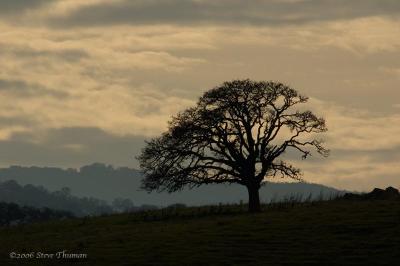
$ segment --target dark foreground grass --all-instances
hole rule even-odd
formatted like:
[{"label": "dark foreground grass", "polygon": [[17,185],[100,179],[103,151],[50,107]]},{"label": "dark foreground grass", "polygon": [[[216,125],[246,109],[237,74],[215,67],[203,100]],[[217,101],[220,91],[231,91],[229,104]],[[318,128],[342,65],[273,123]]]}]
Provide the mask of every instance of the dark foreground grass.
[{"label": "dark foreground grass", "polygon": [[[129,214],[41,223],[0,229],[0,265],[275,265],[294,264],[337,265],[376,265],[389,264],[398,265],[400,258],[400,201],[330,201],[316,203],[275,205],[258,214],[247,214],[240,208],[217,206],[205,215],[204,210],[193,208],[181,210],[173,210],[165,213],[151,212],[136,214]],[[9,259],[9,252],[26,253],[34,252],[55,253],[64,250],[71,253],[87,253],[87,260],[69,259]]]}]

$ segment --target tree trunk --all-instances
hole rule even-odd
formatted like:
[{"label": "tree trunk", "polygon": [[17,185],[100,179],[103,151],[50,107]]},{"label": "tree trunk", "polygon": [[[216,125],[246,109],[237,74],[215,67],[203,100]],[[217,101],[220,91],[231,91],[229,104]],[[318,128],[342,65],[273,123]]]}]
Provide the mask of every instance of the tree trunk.
[{"label": "tree trunk", "polygon": [[248,207],[248,211],[253,213],[256,212],[260,212],[261,210],[259,194],[259,187],[261,186],[247,186],[249,196]]}]

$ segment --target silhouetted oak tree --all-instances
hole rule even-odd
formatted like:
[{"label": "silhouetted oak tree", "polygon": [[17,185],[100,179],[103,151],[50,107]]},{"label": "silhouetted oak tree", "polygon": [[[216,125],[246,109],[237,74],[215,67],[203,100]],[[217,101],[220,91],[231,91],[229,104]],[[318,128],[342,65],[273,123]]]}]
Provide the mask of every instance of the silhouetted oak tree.
[{"label": "silhouetted oak tree", "polygon": [[165,190],[172,192],[180,190],[186,186],[191,188],[205,184],[218,183],[237,183],[247,187],[249,198],[249,212],[256,212],[260,210],[259,189],[267,177],[286,176],[294,179],[301,180],[301,174],[299,169],[280,159],[281,155],[290,148],[298,151],[304,159],[311,155],[311,148],[323,156],[328,156],[328,150],[322,146],[322,140],[311,138],[314,134],[327,131],[324,119],[316,116],[310,111],[293,110],[295,106],[307,102],[308,98],[301,95],[295,90],[281,83],[273,82],[259,82],[248,80],[233,80],[206,92],[199,100],[196,106],[188,109],[173,117],[169,124],[168,131],[148,142],[138,159],[145,175],[142,181],[142,188],[148,191],[161,191]]}]

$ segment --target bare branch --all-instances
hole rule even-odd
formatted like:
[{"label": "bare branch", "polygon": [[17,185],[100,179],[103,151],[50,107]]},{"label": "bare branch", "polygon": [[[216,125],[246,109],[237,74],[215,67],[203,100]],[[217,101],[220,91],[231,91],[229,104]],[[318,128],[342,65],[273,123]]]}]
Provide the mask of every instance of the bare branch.
[{"label": "bare branch", "polygon": [[[281,83],[275,82],[258,82],[247,80],[233,80],[206,92],[200,99],[197,105],[178,114],[170,121],[168,131],[148,142],[139,157],[140,166],[145,175],[142,181],[143,188],[149,191],[156,190],[160,191],[165,190],[172,192],[186,187],[194,187],[202,184],[221,183],[237,183],[250,187],[258,187],[265,177],[283,176],[295,179],[301,180],[300,170],[285,162],[276,160],[289,148],[294,149],[305,159],[311,155],[313,150],[323,156],[328,156],[329,151],[323,145],[323,141],[319,139],[312,139],[313,134],[324,133],[327,129],[323,118],[319,118],[310,111],[301,112],[293,108],[309,99],[299,94],[293,89]],[[292,134],[281,143],[277,143],[284,129]]]}]

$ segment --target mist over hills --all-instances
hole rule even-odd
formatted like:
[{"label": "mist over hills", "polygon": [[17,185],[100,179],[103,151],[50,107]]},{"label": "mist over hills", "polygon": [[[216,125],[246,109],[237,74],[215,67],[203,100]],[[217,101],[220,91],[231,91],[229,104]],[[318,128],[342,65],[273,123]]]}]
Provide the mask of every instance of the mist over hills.
[{"label": "mist over hills", "polygon": [[[183,191],[169,194],[165,192],[161,193],[149,193],[140,190],[141,173],[138,170],[126,167],[116,167],[100,163],[93,164],[84,166],[78,169],[65,169],[53,167],[35,167],[11,166],[7,168],[0,168],[0,181],[14,180],[23,185],[30,184],[43,187],[51,191],[61,190],[66,187],[70,188],[72,194],[78,197],[93,197],[110,202],[116,198],[128,198],[132,200],[135,205],[149,204],[160,206],[165,206],[176,203],[183,203],[187,205],[200,205],[221,203],[237,203],[242,200],[246,202],[248,197],[247,192],[245,187],[238,185],[209,185],[190,190],[184,189]],[[301,183],[269,183],[260,189],[260,197],[263,202],[275,201],[279,201],[291,196],[307,198],[311,194],[311,198],[328,198],[338,194],[342,194],[345,192],[333,188],[317,184]]]}]

